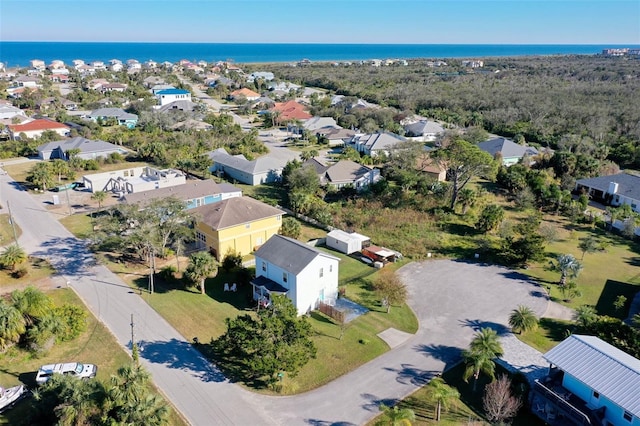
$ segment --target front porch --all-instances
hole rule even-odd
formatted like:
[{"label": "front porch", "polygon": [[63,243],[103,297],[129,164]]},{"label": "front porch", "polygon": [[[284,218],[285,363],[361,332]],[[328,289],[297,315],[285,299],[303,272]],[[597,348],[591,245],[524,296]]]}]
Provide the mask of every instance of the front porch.
[{"label": "front porch", "polygon": [[271,294],[281,294],[286,295],[289,290],[278,283],[264,276],[259,276],[251,280],[252,290],[252,297],[254,301],[257,301],[259,307],[269,307],[271,303]]},{"label": "front porch", "polygon": [[547,377],[542,380],[535,380],[534,385],[531,391],[530,401],[531,411],[538,417],[549,425],[553,426],[570,425],[581,426],[585,425],[602,426],[606,425],[603,421],[604,407],[597,410],[590,409],[584,401],[562,387],[561,376],[556,375]]}]

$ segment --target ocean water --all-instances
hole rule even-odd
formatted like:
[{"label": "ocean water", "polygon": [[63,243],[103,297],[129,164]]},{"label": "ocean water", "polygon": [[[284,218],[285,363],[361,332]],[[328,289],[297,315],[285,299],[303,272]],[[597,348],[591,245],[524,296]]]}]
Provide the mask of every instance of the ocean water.
[{"label": "ocean water", "polygon": [[69,63],[75,59],[82,59],[86,62],[98,60],[105,61],[112,59],[136,59],[142,62],[151,59],[157,62],[175,62],[182,60],[215,62],[221,60],[231,60],[240,63],[295,62],[305,58],[314,61],[340,61],[397,58],[403,59],[420,58],[444,59],[449,58],[470,58],[516,56],[577,54],[586,55],[598,54],[605,48],[628,47],[640,47],[635,45],[504,45],[458,44],[454,45],[432,44],[277,44],[189,43],[61,42],[11,42],[1,41],[0,46],[0,61],[9,67],[29,65],[31,59],[40,59],[48,63],[55,59]]}]

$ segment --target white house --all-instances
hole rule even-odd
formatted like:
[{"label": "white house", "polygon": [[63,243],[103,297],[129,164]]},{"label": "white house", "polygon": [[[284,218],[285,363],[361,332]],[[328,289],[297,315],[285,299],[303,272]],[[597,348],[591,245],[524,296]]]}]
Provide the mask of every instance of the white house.
[{"label": "white house", "polygon": [[345,254],[350,254],[356,252],[360,252],[362,249],[370,244],[370,238],[357,233],[349,233],[336,229],[328,232],[326,239],[326,246]]},{"label": "white house", "polygon": [[163,106],[169,103],[182,100],[186,100],[191,101],[191,94],[188,90],[178,89],[165,89],[167,90],[162,90],[155,93],[156,97],[158,100],[160,106]]},{"label": "white house", "polygon": [[83,176],[84,185],[93,193],[97,191],[108,191],[126,194],[186,184],[186,176],[181,171],[172,169],[157,169],[146,166],[143,167],[135,167],[88,175]]},{"label": "white house", "polygon": [[613,175],[602,176],[591,178],[579,179],[576,183],[576,192],[588,194],[589,198],[593,200],[607,205],[620,206],[628,203],[635,212],[640,212],[640,176],[633,174],[624,172]]},{"label": "white house", "polygon": [[551,424],[575,425],[640,426],[640,360],[594,336],[580,335],[572,335],[542,356],[550,363],[549,376],[541,381],[536,380],[531,392],[530,399],[532,410],[538,417]]},{"label": "white house", "polygon": [[253,298],[263,303],[269,304],[271,294],[285,294],[293,303],[300,316],[317,308],[320,302],[333,304],[337,298],[338,290],[338,269],[340,259],[296,240],[280,235],[274,235],[255,252],[256,270],[256,278],[252,280]]},{"label": "white house", "polygon": [[442,135],[444,132],[444,128],[439,124],[433,121],[422,120],[405,125],[406,137],[412,140],[427,142],[431,142],[436,140],[438,136]]}]

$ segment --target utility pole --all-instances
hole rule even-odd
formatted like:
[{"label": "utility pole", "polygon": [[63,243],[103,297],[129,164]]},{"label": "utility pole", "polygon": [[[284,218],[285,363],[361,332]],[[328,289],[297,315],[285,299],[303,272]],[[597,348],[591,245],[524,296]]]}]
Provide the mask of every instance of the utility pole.
[{"label": "utility pole", "polygon": [[9,200],[7,200],[7,206],[9,214],[9,221],[12,227],[12,230],[15,243],[18,248],[19,246],[16,230],[15,228],[15,224],[13,219],[11,210]]},{"label": "utility pole", "polygon": [[131,314],[131,324],[130,322],[131,330],[131,338],[132,352],[132,356],[135,366],[138,366],[139,362],[139,358],[138,347],[135,341],[134,328],[134,323],[133,314]]},{"label": "utility pole", "polygon": [[70,201],[69,193],[70,189],[65,189],[67,201],[68,207],[68,215],[72,215],[72,211]]}]

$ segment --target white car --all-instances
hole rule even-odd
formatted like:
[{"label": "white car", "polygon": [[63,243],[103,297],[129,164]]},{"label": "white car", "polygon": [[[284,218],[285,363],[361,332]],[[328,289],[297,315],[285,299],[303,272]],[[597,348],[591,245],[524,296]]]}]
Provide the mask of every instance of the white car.
[{"label": "white car", "polygon": [[0,413],[7,409],[12,407],[15,403],[25,396],[26,396],[28,392],[27,388],[23,385],[20,385],[9,388],[4,388],[0,387]]},{"label": "white car", "polygon": [[83,379],[87,379],[95,377],[97,373],[97,366],[92,364],[72,363],[62,363],[58,364],[42,365],[36,375],[36,383],[40,385],[45,383],[50,379],[53,374],[60,374],[76,376]]}]

